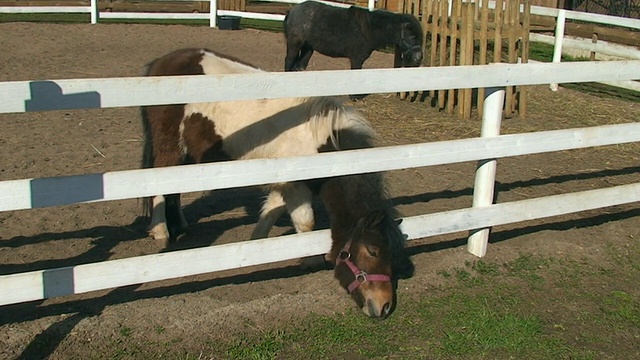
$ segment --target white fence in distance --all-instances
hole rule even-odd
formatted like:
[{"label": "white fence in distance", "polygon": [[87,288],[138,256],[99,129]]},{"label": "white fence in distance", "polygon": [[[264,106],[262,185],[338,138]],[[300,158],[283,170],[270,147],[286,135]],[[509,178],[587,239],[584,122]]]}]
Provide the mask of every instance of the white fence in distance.
[{"label": "white fence in distance", "polygon": [[[574,49],[600,53],[630,59],[640,59],[640,51],[634,48],[618,46],[604,42],[594,43],[589,39],[580,40],[576,39],[564,39],[564,22],[568,19],[618,26],[636,30],[640,29],[640,19],[635,19],[596,14],[537,6],[531,6],[531,14],[556,18],[556,29],[561,31],[552,36],[532,33],[529,41],[554,44],[554,62],[559,62],[563,47],[567,49]],[[0,7],[0,13],[91,13],[91,23],[95,24],[101,19],[162,19],[185,20],[209,20],[210,27],[217,27],[217,16],[222,15],[236,16],[245,18],[280,21],[284,21],[284,16],[279,14],[272,14],[221,10],[217,10],[217,0],[177,0],[181,1],[197,1],[210,3],[210,13],[168,13],[120,12],[100,12],[98,8],[98,0],[88,0],[90,5],[83,7],[46,6],[42,7],[33,6],[13,7]],[[636,91],[640,91],[640,84],[634,81],[616,82],[603,82],[608,85]],[[346,4],[321,0],[315,0],[335,6],[342,7],[351,6]],[[308,0],[278,0],[274,2],[297,4]],[[375,5],[374,0],[368,0],[368,7],[371,11]],[[495,1],[489,0],[489,6],[495,9]],[[551,90],[557,90],[557,84],[552,83]]]},{"label": "white fence in distance", "polygon": [[[207,164],[40,179],[0,181],[0,211],[83,202],[104,201],[162,194],[226,188],[284,181],[459,162],[640,141],[640,125],[630,120],[629,124],[480,138],[323,154],[308,157],[238,161],[221,164]],[[88,92],[100,94],[100,102],[84,103],[85,107],[114,107],[161,104],[355,93],[386,93],[406,90],[501,86],[588,81],[640,79],[640,60],[611,62],[544,64],[508,64],[456,67],[330,71],[208,76],[159,77],[0,82],[0,113],[18,113],[28,111],[26,104],[31,98],[31,85],[46,83],[51,92],[43,95],[41,111],[48,106],[78,108],[79,103],[60,101],[68,95],[77,100],[77,95]],[[303,234],[88,264],[0,276],[0,305],[16,303],[258,264],[326,253],[330,247],[329,233],[325,230]],[[640,183],[609,188],[471,208],[406,218],[402,227],[409,239],[475,229],[632,202],[640,201]],[[81,193],[83,181],[98,182],[99,194]],[[478,245],[469,248],[478,252]],[[316,84],[309,90],[308,83]]]}]

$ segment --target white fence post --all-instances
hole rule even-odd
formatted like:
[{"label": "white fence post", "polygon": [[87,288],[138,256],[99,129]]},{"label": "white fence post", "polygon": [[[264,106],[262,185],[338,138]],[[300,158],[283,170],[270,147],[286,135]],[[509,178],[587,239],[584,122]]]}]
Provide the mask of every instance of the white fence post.
[{"label": "white fence post", "polygon": [[[559,10],[556,22],[555,37],[553,58],[553,62],[557,63],[561,61],[562,49],[566,17],[566,11],[563,9]],[[556,83],[549,84],[552,91],[558,91],[558,84]]]},{"label": "white fence post", "polygon": [[217,27],[217,0],[210,0],[210,27],[213,28]]},{"label": "white fence post", "polygon": [[[494,137],[499,135],[500,131],[505,94],[505,90],[503,87],[486,89],[485,100],[483,110],[483,115],[481,137]],[[478,207],[489,206],[493,204],[495,178],[496,172],[497,160],[483,160],[478,163],[475,180],[473,196],[473,207]],[[468,239],[467,250],[478,257],[483,257],[486,253],[490,228],[472,230]]]},{"label": "white fence post", "polygon": [[372,11],[375,9],[375,0],[368,0],[368,8],[371,12]]},{"label": "white fence post", "polygon": [[90,7],[91,5],[91,24],[96,24],[98,20],[99,15],[98,0],[91,0]]}]

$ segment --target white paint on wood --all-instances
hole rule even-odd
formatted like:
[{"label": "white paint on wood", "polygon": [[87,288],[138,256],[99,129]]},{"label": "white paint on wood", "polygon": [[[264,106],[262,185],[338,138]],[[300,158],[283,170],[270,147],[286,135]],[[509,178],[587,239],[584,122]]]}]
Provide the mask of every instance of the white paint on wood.
[{"label": "white paint on wood", "polygon": [[[636,48],[603,41],[598,41],[597,43],[593,43],[591,39],[575,38],[571,38],[565,37],[562,46],[566,54],[566,49],[575,49],[587,52],[596,52],[626,59],[633,59],[640,60],[640,51]],[[531,33],[529,37],[530,41],[554,45],[555,41],[555,36],[533,33]]]},{"label": "white paint on wood", "polygon": [[[483,111],[481,137],[483,138],[496,137],[500,135],[500,131],[503,112],[505,93],[505,88],[490,88],[486,90]],[[483,159],[478,164],[476,172],[472,206],[475,207],[484,207],[493,204],[495,181],[497,162],[495,159]],[[467,250],[478,257],[483,257],[486,253],[490,230],[488,227],[481,229],[473,229],[471,234],[468,239]]]},{"label": "white paint on wood", "polygon": [[[628,90],[639,91],[640,93],[640,81],[629,80],[627,81],[618,81],[614,82],[608,81],[599,81],[598,83],[604,84],[615,87],[623,88]],[[531,63],[541,63],[538,61],[529,59],[528,62]],[[521,60],[519,57],[518,61],[520,62]],[[549,38],[553,39],[553,36]]]},{"label": "white paint on wood", "polygon": [[0,6],[0,13],[91,13],[91,6],[25,6]]},{"label": "white paint on wood", "polygon": [[248,186],[270,183],[410,168],[548,152],[588,147],[640,141],[640,122],[596,127],[497,136],[490,138],[474,138],[440,142],[327,153],[304,157],[294,157],[282,159],[262,159],[150,169],[120,171],[96,174],[40,179],[28,179],[4,181],[0,182],[0,211],[14,210],[86,202],[93,202],[134,198],[173,193],[181,193]]},{"label": "white paint on wood", "polygon": [[[552,63],[559,63],[561,60],[562,49],[564,37],[565,19],[566,13],[567,12],[563,9],[558,12],[556,23],[555,33],[554,48],[553,58]],[[550,88],[553,92],[558,90],[558,83],[550,83]]]},{"label": "white paint on wood", "polygon": [[[26,104],[31,98],[31,87],[45,85],[49,92],[40,101],[56,109],[73,108],[101,108],[182,103],[291,97],[339,95],[358,93],[394,93],[404,91],[439,90],[454,88],[476,88],[573,82],[600,81],[616,81],[640,79],[640,60],[625,61],[507,64],[502,66],[484,65],[419,68],[344,70],[217,75],[205,76],[198,75],[188,76],[114,78],[0,82],[0,113],[26,112]],[[97,97],[99,101],[81,101],[83,93]]]},{"label": "white paint on wood", "polygon": [[[538,6],[531,6],[530,10],[532,15],[537,15],[557,18],[560,11],[564,11],[567,19],[596,23],[625,27],[633,29],[640,29],[640,20],[638,19],[620,17],[575,11]],[[496,1],[489,1],[488,4],[490,9],[495,9]],[[519,9],[522,13],[524,10],[522,4]],[[502,8],[506,7],[505,3]]]},{"label": "white paint on wood", "polygon": [[210,27],[214,28],[217,27],[217,0],[210,0],[210,10],[209,14],[210,18]]},{"label": "white paint on wood", "polygon": [[159,12],[155,13],[135,12],[100,12],[99,18],[104,19],[171,19],[190,20],[188,19],[196,20],[209,20],[211,16],[207,13],[179,13]]},{"label": "white paint on wood", "polygon": [[[0,305],[37,300],[104,289],[243,267],[326,253],[330,250],[330,231],[324,230],[308,233],[186,250],[80,265],[71,267],[0,276]],[[404,219],[401,230],[413,239],[494,226],[610,206],[640,201],[640,183],[603,189],[593,190],[526,200],[481,207],[456,210],[447,212],[417,216]]]}]

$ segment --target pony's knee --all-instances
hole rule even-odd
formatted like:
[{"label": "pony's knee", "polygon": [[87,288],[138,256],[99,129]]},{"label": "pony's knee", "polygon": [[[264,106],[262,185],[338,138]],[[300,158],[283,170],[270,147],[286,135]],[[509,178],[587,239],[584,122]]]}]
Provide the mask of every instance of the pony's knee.
[{"label": "pony's knee", "polygon": [[298,233],[312,231],[314,226],[314,213],[312,207],[312,203],[313,195],[308,187],[303,184],[292,184],[291,186],[287,187],[283,193],[283,197],[295,228]]},{"label": "pony's knee", "polygon": [[305,203],[290,211],[291,218],[297,233],[313,231],[315,221],[314,216],[313,210],[310,203],[307,204]]}]

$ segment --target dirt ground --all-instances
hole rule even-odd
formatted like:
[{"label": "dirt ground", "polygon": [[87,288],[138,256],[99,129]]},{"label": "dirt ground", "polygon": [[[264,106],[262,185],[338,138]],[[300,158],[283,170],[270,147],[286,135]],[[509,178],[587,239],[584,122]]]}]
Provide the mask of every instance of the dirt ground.
[{"label": "dirt ground", "polygon": [[[340,313],[354,305],[332,278],[331,271],[305,272],[292,261],[237,270],[215,273],[10,306],[0,307],[0,359],[82,357],[82,349],[108,338],[125,326],[159,342],[182,337],[185,349],[198,349],[198,343],[300,317],[312,312],[322,314]],[[139,76],[148,61],[180,47],[207,47],[245,60],[268,71],[282,71],[284,59],[283,34],[253,30],[225,31],[190,26],[0,23],[0,81]],[[0,180],[5,180],[103,172],[139,168],[142,146],[138,108],[119,108],[0,115]],[[138,199],[0,213],[0,275],[157,253],[165,250],[147,237]],[[606,246],[623,248],[640,237],[640,209],[634,204],[494,228],[487,258],[508,261],[523,253],[603,261]],[[640,181],[637,145],[625,145],[505,159],[498,162],[498,202],[502,202],[631,183]],[[503,120],[504,134],[622,123],[640,120],[640,104],[563,89],[554,94],[545,86],[530,87],[528,116]],[[420,102],[400,101],[394,94],[375,94],[356,104],[380,132],[384,146],[479,136],[479,120],[460,120]],[[181,249],[248,239],[260,205],[261,191],[254,189],[236,189],[216,192],[184,194],[185,213],[192,226],[188,235],[173,248]],[[390,172],[388,178],[395,204],[407,216],[470,207],[475,163],[465,163]],[[415,277],[401,282],[399,291],[427,296],[430,289],[447,280],[437,275],[474,259],[463,246],[466,234],[453,234],[409,242],[417,268]],[[348,68],[348,60],[313,55],[310,70]],[[376,53],[365,64],[365,68],[392,67],[392,54]],[[273,231],[273,235],[292,232],[288,221],[283,219]],[[167,330],[161,333],[153,330],[161,326]],[[320,217],[320,226],[326,226],[326,220]]]}]

